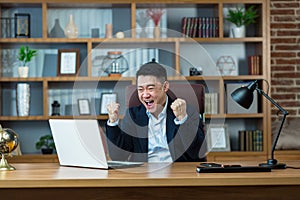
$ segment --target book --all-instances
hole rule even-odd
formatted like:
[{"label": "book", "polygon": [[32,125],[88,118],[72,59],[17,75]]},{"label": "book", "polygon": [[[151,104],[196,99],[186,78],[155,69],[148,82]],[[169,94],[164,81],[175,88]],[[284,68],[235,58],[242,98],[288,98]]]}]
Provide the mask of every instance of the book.
[{"label": "book", "polygon": [[251,75],[260,75],[262,70],[262,64],[261,60],[262,60],[260,55],[251,55],[253,56],[248,56],[248,74]]},{"label": "book", "polygon": [[210,114],[217,114],[218,112],[218,93],[205,93],[205,113]]},{"label": "book", "polygon": [[183,17],[182,20],[182,37],[186,37],[186,33],[187,23],[187,17]]},{"label": "book", "polygon": [[263,149],[263,139],[262,130],[239,130],[238,133],[238,146],[239,151],[262,151]]}]

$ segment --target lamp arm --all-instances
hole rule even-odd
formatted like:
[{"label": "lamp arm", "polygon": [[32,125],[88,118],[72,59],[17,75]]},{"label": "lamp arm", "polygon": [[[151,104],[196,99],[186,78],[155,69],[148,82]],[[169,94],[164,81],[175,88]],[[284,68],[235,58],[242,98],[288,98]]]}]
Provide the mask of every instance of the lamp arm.
[{"label": "lamp arm", "polygon": [[283,113],[283,117],[280,125],[274,142],[273,143],[271,155],[271,159],[274,160],[274,154],[275,148],[277,144],[281,131],[287,115],[288,115],[288,112],[284,109],[278,104],[269,96],[263,91],[261,89],[257,88],[255,89],[259,92],[258,93],[262,95],[267,99]]}]

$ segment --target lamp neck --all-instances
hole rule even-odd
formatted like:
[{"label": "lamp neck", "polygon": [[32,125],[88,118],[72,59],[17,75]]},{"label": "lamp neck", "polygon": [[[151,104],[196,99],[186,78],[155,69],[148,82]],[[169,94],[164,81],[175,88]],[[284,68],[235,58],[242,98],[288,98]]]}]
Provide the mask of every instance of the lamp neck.
[{"label": "lamp neck", "polygon": [[267,99],[282,112],[283,116],[280,126],[279,126],[277,134],[272,146],[271,159],[272,160],[274,160],[274,153],[279,137],[285,120],[287,115],[288,115],[288,112],[284,109],[278,104],[269,96],[263,91],[261,89],[257,88],[255,89],[259,92],[258,93],[262,95]]},{"label": "lamp neck", "polygon": [[267,99],[275,106],[284,114],[282,115],[288,115],[288,112],[284,109],[278,104],[268,95],[262,90],[258,88],[255,88],[255,89],[258,93],[262,95]]}]

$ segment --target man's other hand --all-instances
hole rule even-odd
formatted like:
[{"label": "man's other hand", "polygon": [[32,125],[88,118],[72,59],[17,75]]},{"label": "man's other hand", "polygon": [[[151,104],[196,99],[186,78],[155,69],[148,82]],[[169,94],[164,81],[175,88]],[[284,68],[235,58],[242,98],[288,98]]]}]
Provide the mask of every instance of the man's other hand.
[{"label": "man's other hand", "polygon": [[172,109],[174,114],[179,121],[180,121],[187,115],[186,110],[186,101],[182,99],[179,98],[175,100],[171,105],[171,109]]},{"label": "man's other hand", "polygon": [[119,114],[120,104],[118,103],[111,103],[107,105],[107,109],[109,117],[109,122],[112,123],[116,122],[119,118]]}]

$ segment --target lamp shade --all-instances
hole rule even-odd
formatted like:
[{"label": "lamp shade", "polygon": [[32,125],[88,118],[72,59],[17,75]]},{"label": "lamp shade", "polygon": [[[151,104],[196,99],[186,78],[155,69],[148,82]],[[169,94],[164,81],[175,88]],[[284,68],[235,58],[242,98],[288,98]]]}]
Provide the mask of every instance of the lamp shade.
[{"label": "lamp shade", "polygon": [[255,90],[257,86],[257,81],[255,81],[246,86],[236,89],[233,93],[232,91],[231,95],[234,101],[236,101],[238,104],[247,109],[249,109],[253,101],[253,93]]}]

